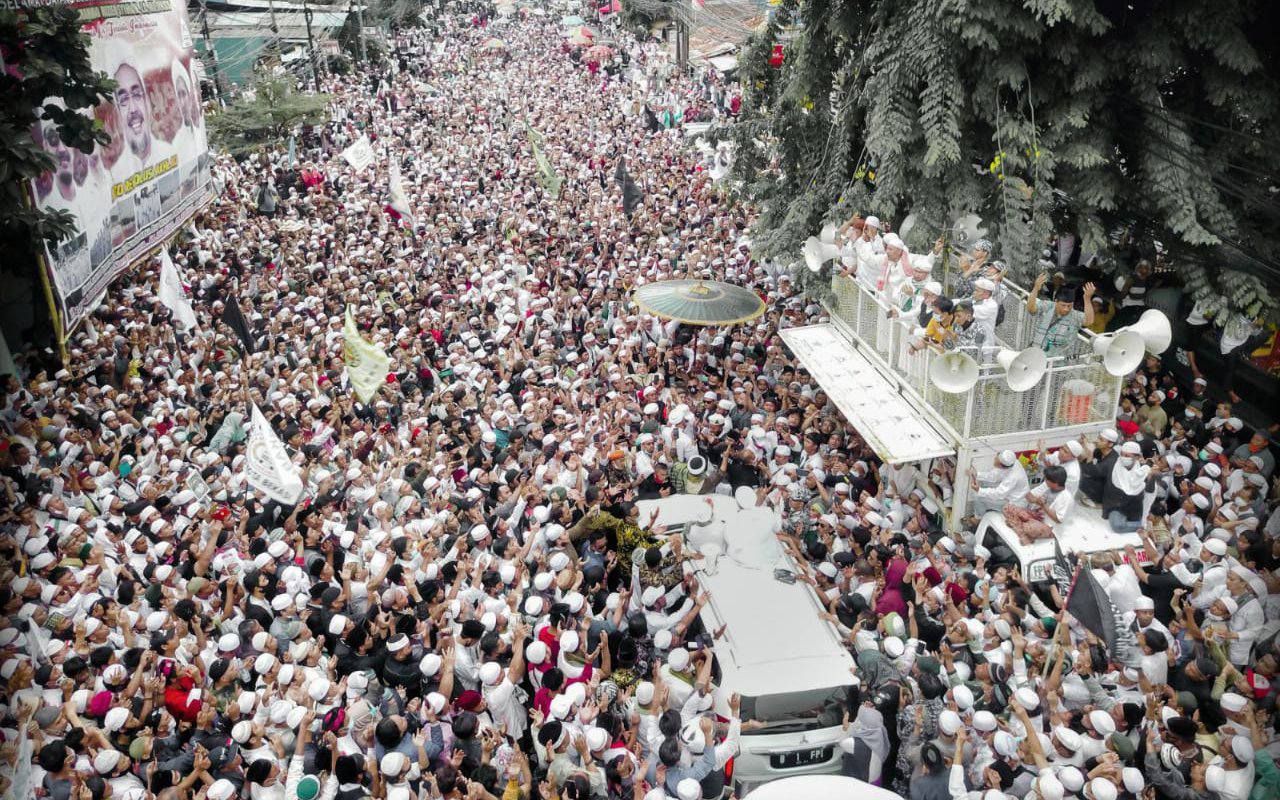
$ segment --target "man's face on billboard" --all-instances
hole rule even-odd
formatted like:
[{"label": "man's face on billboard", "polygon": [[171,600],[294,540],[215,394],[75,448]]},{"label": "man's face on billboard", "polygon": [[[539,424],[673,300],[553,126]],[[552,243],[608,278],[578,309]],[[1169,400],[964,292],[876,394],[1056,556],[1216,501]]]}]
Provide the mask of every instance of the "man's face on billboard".
[{"label": "man's face on billboard", "polygon": [[149,112],[145,87],[139,73],[131,66],[124,64],[117,70],[114,77],[118,84],[115,93],[116,105],[123,120],[126,139],[133,154],[144,161],[149,155],[151,148],[151,134],[149,124]]},{"label": "man's face on billboard", "polygon": [[43,136],[46,146],[55,159],[56,164],[54,170],[57,185],[64,198],[69,199],[74,196],[73,155],[70,149],[61,140],[55,124],[50,121],[45,121],[43,128]]},{"label": "man's face on billboard", "polygon": [[177,103],[182,115],[183,124],[187,126],[194,126],[195,122],[193,118],[193,103],[190,89],[185,79],[178,75],[175,83],[177,98]]}]

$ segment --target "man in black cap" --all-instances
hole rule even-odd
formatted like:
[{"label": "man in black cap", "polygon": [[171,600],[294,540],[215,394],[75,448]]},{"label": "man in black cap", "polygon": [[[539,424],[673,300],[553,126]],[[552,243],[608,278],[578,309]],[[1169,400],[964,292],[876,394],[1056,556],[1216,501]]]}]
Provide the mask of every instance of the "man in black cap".
[{"label": "man in black cap", "polygon": [[1207,726],[1215,727],[1221,716],[1217,702],[1213,697],[1213,686],[1220,672],[1218,663],[1208,656],[1200,656],[1186,663],[1181,669],[1171,668],[1168,675],[1168,686],[1175,692],[1187,692],[1194,697],[1200,712],[1201,721]]},{"label": "man in black cap", "polygon": [[1049,356],[1068,354],[1073,352],[1077,334],[1082,327],[1093,324],[1093,310],[1092,297],[1096,288],[1091,282],[1083,286],[1084,312],[1074,309],[1075,291],[1071,287],[1063,286],[1056,291],[1053,305],[1041,305],[1038,298],[1048,278],[1048,273],[1041,273],[1037,278],[1035,284],[1026,301],[1026,311],[1034,317],[1034,326],[1031,346],[1040,348]]}]

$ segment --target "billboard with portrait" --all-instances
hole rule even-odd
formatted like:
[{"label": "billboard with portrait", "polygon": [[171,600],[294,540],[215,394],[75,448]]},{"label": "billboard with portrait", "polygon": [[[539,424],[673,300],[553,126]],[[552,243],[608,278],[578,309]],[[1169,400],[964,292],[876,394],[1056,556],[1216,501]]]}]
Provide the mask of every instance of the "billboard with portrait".
[{"label": "billboard with portrait", "polygon": [[113,278],[158,246],[188,220],[212,195],[207,141],[191,34],[185,4],[179,0],[133,1],[70,2],[78,10],[89,41],[91,64],[117,82],[111,99],[92,111],[112,140],[87,155],[62,143],[52,122],[40,122],[33,132],[37,142],[55,157],[56,167],[33,181],[32,194],[37,207],[68,210],[75,218],[76,235],[46,252],[46,264],[65,332],[71,330],[94,307]]}]

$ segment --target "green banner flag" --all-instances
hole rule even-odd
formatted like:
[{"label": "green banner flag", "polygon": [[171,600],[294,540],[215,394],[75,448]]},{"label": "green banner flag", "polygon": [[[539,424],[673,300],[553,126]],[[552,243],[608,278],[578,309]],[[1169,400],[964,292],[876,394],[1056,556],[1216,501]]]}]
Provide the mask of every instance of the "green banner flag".
[{"label": "green banner flag", "polygon": [[386,380],[390,365],[390,358],[375,345],[366,340],[361,336],[354,317],[349,307],[346,311],[343,341],[344,359],[349,382],[358,399],[363,403],[368,404]]}]

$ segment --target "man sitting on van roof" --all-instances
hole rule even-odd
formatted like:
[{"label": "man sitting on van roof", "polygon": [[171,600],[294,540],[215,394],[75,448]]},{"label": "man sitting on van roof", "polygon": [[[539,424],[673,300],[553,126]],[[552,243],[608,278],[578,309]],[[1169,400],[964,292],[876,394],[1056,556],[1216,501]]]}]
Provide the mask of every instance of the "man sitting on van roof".
[{"label": "man sitting on van roof", "polygon": [[1065,486],[1067,478],[1065,469],[1060,466],[1050,466],[1045,469],[1043,482],[1026,493],[1020,502],[1011,502],[1004,507],[1003,512],[1010,528],[1018,535],[1023,544],[1030,544],[1035,541],[1050,539],[1054,536],[1056,525],[1064,519],[1074,506],[1074,496]]}]

